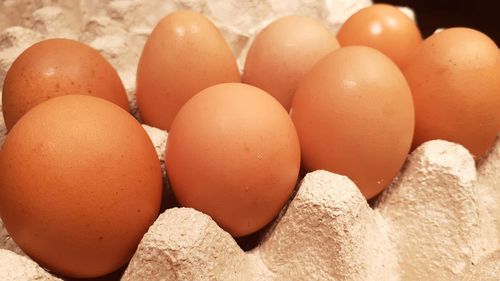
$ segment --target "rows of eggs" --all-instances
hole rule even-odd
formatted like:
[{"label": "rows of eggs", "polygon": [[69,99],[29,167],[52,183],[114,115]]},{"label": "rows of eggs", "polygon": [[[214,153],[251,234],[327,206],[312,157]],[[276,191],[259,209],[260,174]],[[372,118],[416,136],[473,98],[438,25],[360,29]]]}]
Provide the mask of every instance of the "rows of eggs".
[{"label": "rows of eggs", "polygon": [[[202,15],[189,11],[174,12],[159,22],[146,42],[137,69],[137,100],[143,123],[167,130],[169,134],[166,154],[167,174],[176,198],[181,205],[197,209],[209,215],[222,227],[236,237],[253,233],[271,221],[289,198],[301,173],[322,169],[349,176],[368,200],[381,192],[399,171],[410,149],[430,139],[445,139],[462,144],[478,158],[491,146],[500,127],[500,58],[497,46],[484,34],[467,28],[450,28],[423,40],[415,23],[392,6],[375,5],[359,11],[346,21],[336,36],[317,20],[301,16],[289,16],[274,21],[259,33],[249,51],[241,78],[230,49],[215,26]],[[158,215],[162,190],[161,168],[153,146],[140,124],[130,115],[125,90],[115,70],[96,50],[78,42],[65,39],[51,39],[34,44],[19,56],[9,69],[3,87],[3,114],[9,133],[0,153],[0,214],[9,233],[24,251],[43,266],[63,276],[94,277],[114,271],[129,260],[142,236]]]}]

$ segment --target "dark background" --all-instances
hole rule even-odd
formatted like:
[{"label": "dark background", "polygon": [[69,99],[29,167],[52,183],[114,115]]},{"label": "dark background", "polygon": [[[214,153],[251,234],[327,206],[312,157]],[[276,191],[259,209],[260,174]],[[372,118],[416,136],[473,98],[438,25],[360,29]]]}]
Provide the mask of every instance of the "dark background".
[{"label": "dark background", "polygon": [[437,28],[444,27],[468,27],[476,29],[484,33],[494,40],[499,47],[500,45],[500,0],[433,0],[374,0],[375,3],[386,3],[401,6],[406,6],[412,8],[415,12],[418,25],[424,38],[432,34]]}]

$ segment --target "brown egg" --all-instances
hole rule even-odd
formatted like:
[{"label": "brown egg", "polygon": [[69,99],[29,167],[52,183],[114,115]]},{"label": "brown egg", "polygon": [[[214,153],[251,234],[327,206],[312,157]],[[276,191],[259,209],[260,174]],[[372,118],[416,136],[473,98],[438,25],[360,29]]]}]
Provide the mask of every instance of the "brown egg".
[{"label": "brown egg", "polygon": [[183,104],[192,96],[203,89],[216,84],[226,82],[240,82],[240,76],[235,59],[228,45],[217,28],[204,16],[192,11],[179,11],[171,14],[160,21],[154,29],[146,43],[139,62],[137,73],[137,98],[140,114],[145,123],[162,129],[169,130],[173,119]]},{"label": "brown egg", "polygon": [[129,261],[143,235],[158,215],[162,189],[162,178],[160,164],[153,145],[140,124],[129,114],[121,108],[100,98],[81,95],[67,95],[51,99],[35,107],[23,116],[12,129],[7,137],[0,154],[0,215],[8,232],[23,251],[44,267],[68,277],[92,277],[107,274],[119,268]]},{"label": "brown egg", "polygon": [[382,52],[390,58],[400,67],[404,66],[410,57],[414,55],[422,40],[420,32],[415,22],[397,8],[393,6],[385,4],[376,4],[360,10],[347,19],[338,32],[337,37],[341,46],[363,45],[377,49]]},{"label": "brown egg", "polygon": [[315,63],[332,51],[340,47],[335,37],[324,24],[317,20],[306,16],[287,16],[274,21],[258,34],[249,50],[246,60],[242,80],[244,82],[262,89],[270,94],[278,100],[286,110],[290,109],[293,96],[300,80],[312,67]]},{"label": "brown egg", "polygon": [[345,47],[335,51],[316,64],[303,80],[294,97],[291,114],[299,136],[304,170],[311,171],[322,169],[348,176],[358,187],[367,199],[371,198],[387,187],[398,173],[405,160],[410,147],[414,128],[414,111],[410,89],[404,77],[396,65],[387,57],[375,49],[360,46],[356,47]]},{"label": "brown egg", "polygon": [[166,152],[167,173],[175,195],[181,205],[197,209],[209,215],[222,227],[234,236],[243,236],[256,231],[270,222],[279,212],[287,201],[293,190],[297,180],[300,163],[300,148],[295,128],[288,114],[276,100],[263,91],[253,86],[237,83],[226,83],[210,87],[197,94],[184,105],[174,120],[169,135]]},{"label": "brown egg", "polygon": [[90,95],[103,98],[116,104],[128,111],[129,107],[124,87],[115,69],[94,49],[79,42],[67,39],[49,39],[35,44],[24,51],[13,63],[6,74],[2,95],[3,111],[6,127],[10,130],[19,119],[32,108],[46,100],[58,96],[72,94]]},{"label": "brown egg", "polygon": [[416,123],[414,142],[415,147],[426,141],[434,139],[442,139],[458,143],[464,146],[475,156],[481,156],[493,143],[500,129],[500,52],[492,40],[478,31],[466,28],[451,28],[435,34],[426,39],[416,55],[403,70],[411,88],[415,103]]}]

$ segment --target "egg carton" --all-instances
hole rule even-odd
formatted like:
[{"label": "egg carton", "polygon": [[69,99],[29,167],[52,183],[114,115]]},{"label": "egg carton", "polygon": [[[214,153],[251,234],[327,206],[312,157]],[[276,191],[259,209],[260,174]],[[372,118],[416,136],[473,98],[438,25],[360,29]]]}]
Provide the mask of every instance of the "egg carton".
[{"label": "egg carton", "polygon": [[[272,223],[253,237],[257,246],[245,252],[230,235],[219,227],[209,216],[189,208],[169,208],[162,213],[144,236],[126,269],[98,280],[374,280],[499,280],[500,273],[500,139],[483,159],[475,161],[466,149],[459,145],[437,139],[424,144],[412,152],[398,176],[386,191],[368,204],[352,181],[343,176],[324,171],[308,173],[299,183],[292,199]],[[138,58],[149,33],[161,17],[176,9],[189,8],[207,15],[221,30],[237,57],[240,68],[252,39],[259,30],[275,18],[289,14],[304,14],[322,19],[335,32],[344,20],[360,8],[369,5],[371,1],[335,0],[310,1],[304,0],[282,1],[278,0],[230,1],[205,0],[147,1],[130,0],[108,1],[50,1],[46,0],[12,1],[0,1],[0,84],[13,60],[30,45],[45,38],[58,37],[77,39],[99,50],[116,68],[126,87],[132,111],[138,117],[135,100],[135,74]],[[28,257],[18,248],[0,223],[0,280],[62,280],[47,272]],[[167,132],[143,124],[155,147],[165,176],[164,150],[168,137]],[[0,113],[0,146],[7,132]],[[165,177],[166,203],[171,206],[172,196]]]}]

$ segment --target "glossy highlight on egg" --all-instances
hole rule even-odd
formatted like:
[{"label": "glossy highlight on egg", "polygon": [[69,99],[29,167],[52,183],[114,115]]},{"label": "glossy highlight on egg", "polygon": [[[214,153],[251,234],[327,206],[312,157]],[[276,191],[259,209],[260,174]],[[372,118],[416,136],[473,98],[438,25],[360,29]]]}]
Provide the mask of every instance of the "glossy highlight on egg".
[{"label": "glossy highlight on egg", "polygon": [[205,88],[219,83],[240,81],[240,76],[234,56],[220,32],[208,18],[194,11],[182,10],[171,13],[157,24],[146,42],[139,61],[137,72],[137,101],[141,117],[145,123],[169,131],[172,122],[177,113],[184,103],[195,94]]},{"label": "glossy highlight on egg", "polygon": [[415,22],[396,7],[388,4],[374,4],[355,13],[344,22],[337,34],[337,38],[342,47],[349,46],[359,45],[371,47],[377,49],[386,55],[396,63],[399,67],[403,67],[412,56],[414,55],[422,41],[422,36]]}]

